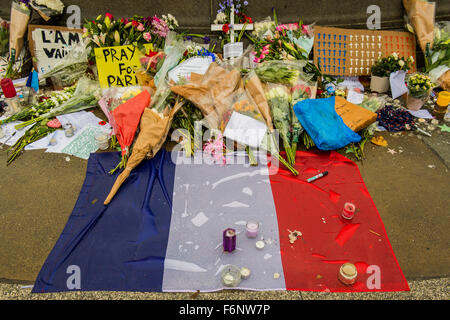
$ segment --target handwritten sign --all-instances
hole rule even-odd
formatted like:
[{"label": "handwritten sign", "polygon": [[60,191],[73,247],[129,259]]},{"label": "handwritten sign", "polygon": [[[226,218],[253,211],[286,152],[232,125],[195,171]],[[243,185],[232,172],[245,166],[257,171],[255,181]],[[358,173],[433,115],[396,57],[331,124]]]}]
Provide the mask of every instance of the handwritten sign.
[{"label": "handwritten sign", "polygon": [[82,41],[82,35],[83,33],[81,29],[72,29],[64,27],[31,25],[30,24],[28,34],[29,36],[30,50],[34,58],[33,60],[35,69],[40,73],[44,73],[50,70],[53,66],[67,55],[74,46]]},{"label": "handwritten sign", "polygon": [[[137,84],[137,78],[135,72],[140,66],[140,58],[144,55],[137,47],[130,45],[126,46],[117,46],[111,47],[95,48],[95,53],[99,79],[101,87],[104,88],[118,86],[116,87],[132,86]],[[152,43],[144,45],[146,53],[153,48]]]}]

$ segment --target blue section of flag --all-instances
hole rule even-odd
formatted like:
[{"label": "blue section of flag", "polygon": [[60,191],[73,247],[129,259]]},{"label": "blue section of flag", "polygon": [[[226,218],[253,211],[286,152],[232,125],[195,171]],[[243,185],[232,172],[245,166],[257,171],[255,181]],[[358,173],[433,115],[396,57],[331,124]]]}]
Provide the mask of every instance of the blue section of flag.
[{"label": "blue section of flag", "polygon": [[75,207],[60,237],[41,270],[34,285],[33,292],[53,292],[77,290],[77,280],[79,280],[80,290],[137,291],[162,291],[164,268],[164,262],[168,241],[172,211],[172,200],[175,172],[175,165],[171,160],[170,153],[161,150],[154,159],[142,162],[130,175],[110,204],[104,207],[103,203],[118,174],[111,175],[107,174],[120,160],[120,153],[105,153],[91,154],[88,164],[86,178]]}]

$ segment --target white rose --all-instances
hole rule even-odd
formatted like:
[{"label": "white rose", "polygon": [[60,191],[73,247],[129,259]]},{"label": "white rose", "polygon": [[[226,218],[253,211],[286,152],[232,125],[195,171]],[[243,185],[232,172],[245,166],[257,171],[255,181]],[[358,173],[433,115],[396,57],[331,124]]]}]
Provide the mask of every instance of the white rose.
[{"label": "white rose", "polygon": [[406,63],[402,60],[400,60],[399,63],[400,67],[403,67],[405,64]]}]

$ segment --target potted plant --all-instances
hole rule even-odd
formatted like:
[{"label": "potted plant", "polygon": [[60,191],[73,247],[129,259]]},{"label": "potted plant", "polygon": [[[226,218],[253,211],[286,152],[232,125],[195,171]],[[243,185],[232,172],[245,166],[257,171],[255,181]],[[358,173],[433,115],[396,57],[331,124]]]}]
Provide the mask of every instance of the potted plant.
[{"label": "potted plant", "polygon": [[376,63],[372,66],[371,71],[372,71],[370,87],[371,91],[380,93],[384,93],[388,91],[390,87],[389,77],[392,72],[400,71],[401,70],[408,71],[410,67],[410,64],[414,62],[414,60],[412,57],[406,58],[403,57],[399,58],[398,54],[394,52],[394,53],[387,57],[383,57],[376,61]]},{"label": "potted plant", "polygon": [[419,110],[428,99],[430,95],[431,89],[433,88],[433,84],[430,77],[426,75],[420,74],[416,74],[409,77],[407,84],[409,92],[407,96],[407,108],[411,110],[415,110],[415,111]]}]

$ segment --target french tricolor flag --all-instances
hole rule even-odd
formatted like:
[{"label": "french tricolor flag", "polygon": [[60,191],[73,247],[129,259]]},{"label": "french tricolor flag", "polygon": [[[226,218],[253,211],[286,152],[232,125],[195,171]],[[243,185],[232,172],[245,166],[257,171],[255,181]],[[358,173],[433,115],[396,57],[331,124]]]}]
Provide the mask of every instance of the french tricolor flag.
[{"label": "french tricolor flag", "polygon": [[[118,153],[90,154],[85,181],[74,209],[60,237],[38,275],[33,292],[52,292],[78,290],[113,291],[215,291],[227,288],[222,283],[221,272],[225,266],[232,265],[251,270],[250,277],[240,282],[235,288],[253,290],[360,291],[405,291],[409,288],[393,252],[380,217],[355,163],[335,152],[297,152],[296,165],[299,175],[295,176],[271,163],[269,158],[255,166],[249,166],[245,155],[235,154],[228,156],[226,165],[190,162],[183,154],[161,150],[154,159],[142,162],[132,173],[108,207],[102,204],[117,177],[107,173],[121,159]],[[339,280],[340,267],[345,263],[352,263],[357,269],[357,282],[349,286]],[[223,250],[223,231],[228,228],[236,229],[236,249],[230,253]],[[245,230],[246,224],[250,219],[260,223],[257,238],[247,238]],[[352,220],[346,220],[341,215],[346,202],[354,204],[357,210]],[[320,172],[329,171],[327,176],[310,183],[305,180]],[[261,250],[256,247],[257,240],[265,244]]]}]

